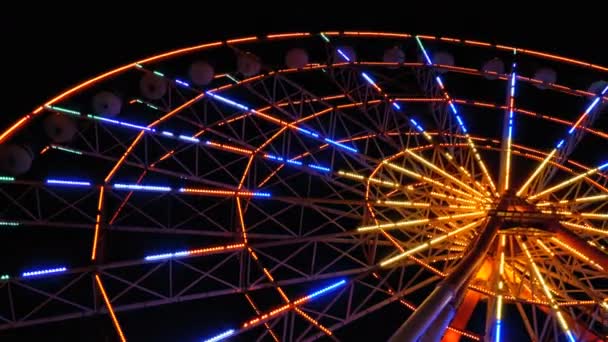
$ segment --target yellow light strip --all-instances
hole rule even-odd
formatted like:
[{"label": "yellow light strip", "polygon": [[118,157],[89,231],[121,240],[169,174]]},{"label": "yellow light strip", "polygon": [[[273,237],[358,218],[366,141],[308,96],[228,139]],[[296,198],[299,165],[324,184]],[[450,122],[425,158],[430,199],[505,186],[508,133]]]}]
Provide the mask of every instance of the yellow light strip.
[{"label": "yellow light strip", "polygon": [[400,172],[407,175],[411,177],[437,186],[446,190],[450,192],[458,193],[460,195],[480,201],[485,201],[486,199],[482,197],[478,197],[470,194],[459,189],[446,185],[441,182],[419,174],[406,168],[387,162],[385,159],[382,163],[390,168]]},{"label": "yellow light strip", "polygon": [[604,213],[588,213],[582,212],[584,213],[580,213],[580,216],[591,219],[604,219],[608,218],[608,214]]},{"label": "yellow light strip", "polygon": [[599,270],[603,271],[605,269],[604,268],[578,250],[563,242],[559,239],[555,237],[552,237],[551,240],[552,242],[569,251],[591,265]]},{"label": "yellow light strip", "polygon": [[586,225],[577,224],[569,222],[564,221],[560,221],[560,223],[566,226],[586,230],[592,232],[601,234],[606,235],[608,235],[608,230],[604,230],[596,228]]},{"label": "yellow light strip", "polygon": [[434,164],[428,161],[424,158],[416,154],[409,149],[405,151],[415,159],[421,162],[429,167],[438,173],[446,177],[455,182],[464,188],[470,191],[483,198],[485,196],[465,183],[451,175]]},{"label": "yellow light strip", "polygon": [[601,170],[601,167],[596,167],[585,172],[560,183],[552,187],[538,193],[528,197],[529,200],[533,200],[540,197],[551,193],[569,185],[579,180],[594,174]]},{"label": "yellow light strip", "polygon": [[477,204],[477,202],[473,200],[465,199],[453,196],[454,195],[448,195],[432,191],[431,190],[430,195],[436,197],[452,201],[463,202],[461,203]]},{"label": "yellow light strip", "polygon": [[381,224],[359,227],[356,231],[362,232],[379,230],[390,229],[395,229],[403,227],[419,225],[423,224],[441,222],[450,220],[454,220],[466,218],[475,218],[480,217],[485,215],[487,213],[484,211],[478,211],[469,213],[449,215],[441,216],[430,219],[429,218],[397,222],[393,223]]},{"label": "yellow light strip", "polygon": [[554,257],[555,255],[540,239],[536,239],[537,244],[548,253],[551,257]]},{"label": "yellow light strip", "polygon": [[431,207],[431,203],[421,202],[402,201],[384,200],[378,200],[377,199],[376,204],[380,204],[390,206],[406,207],[411,208],[427,208]]},{"label": "yellow light strip", "polygon": [[521,196],[522,194],[528,187],[531,183],[538,175],[544,168],[546,165],[553,157],[557,151],[558,150],[554,148],[551,152],[542,162],[533,173],[526,181],[518,191],[516,194],[517,196]]},{"label": "yellow light strip", "polygon": [[608,194],[600,194],[602,195],[598,195],[583,197],[576,198],[572,200],[564,200],[557,202],[560,204],[570,204],[583,203],[597,201],[608,199]]},{"label": "yellow light strip", "polygon": [[433,245],[438,243],[450,237],[458,234],[462,232],[478,226],[484,220],[480,220],[468,224],[462,227],[448,233],[435,238],[415,247],[383,261],[380,264],[381,268],[411,255],[429,248]]},{"label": "yellow light strip", "polygon": [[569,328],[561,312],[557,303],[553,297],[549,288],[541,274],[531,255],[531,254],[526,245],[518,235],[517,238],[525,253],[538,281],[541,283],[543,291],[549,300],[551,307],[555,313],[559,322],[560,326],[566,335],[570,335],[571,333]]},{"label": "yellow light strip", "polygon": [[[397,189],[401,188],[403,187],[399,184],[393,182],[387,181],[372,177],[366,177],[362,175],[356,173],[350,172],[346,172],[341,170],[337,172],[341,176],[362,181],[368,181],[372,183],[392,188]],[[412,189],[413,191],[413,186]]]}]

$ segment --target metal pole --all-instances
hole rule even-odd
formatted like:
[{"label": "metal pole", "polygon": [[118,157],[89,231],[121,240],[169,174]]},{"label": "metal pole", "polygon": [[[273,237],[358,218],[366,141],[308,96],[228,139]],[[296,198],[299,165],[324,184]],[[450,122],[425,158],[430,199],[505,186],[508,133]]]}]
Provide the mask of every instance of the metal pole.
[{"label": "metal pole", "polygon": [[443,310],[436,319],[431,325],[424,335],[420,338],[420,342],[439,342],[442,338],[449,324],[452,320],[455,314],[456,308],[452,303],[449,303]]},{"label": "metal pole", "polygon": [[452,301],[459,290],[465,282],[481,265],[484,257],[488,251],[500,224],[501,220],[495,217],[491,217],[483,227],[482,232],[470,251],[440,284],[435,289],[399,329],[390,337],[389,342],[406,342],[417,341],[426,331],[434,320],[435,321],[442,310]]}]

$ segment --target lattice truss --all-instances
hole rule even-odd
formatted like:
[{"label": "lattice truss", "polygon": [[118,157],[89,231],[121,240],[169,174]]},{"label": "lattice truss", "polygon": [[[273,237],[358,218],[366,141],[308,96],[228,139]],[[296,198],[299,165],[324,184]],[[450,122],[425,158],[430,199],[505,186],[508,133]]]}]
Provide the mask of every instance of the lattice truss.
[{"label": "lattice truss", "polygon": [[[0,285],[0,329],[15,329],[50,322],[108,314],[119,339],[141,335],[120,317],[137,317],[143,309],[168,304],[176,311],[187,301],[195,302],[200,322],[188,329],[197,331],[203,340],[351,340],[361,332],[378,339],[388,339],[453,273],[469,272],[450,298],[455,308],[454,317],[439,327],[444,341],[509,339],[508,325],[537,341],[592,340],[605,337],[608,321],[607,188],[606,138],[602,117],[608,86],[579,91],[608,70],[604,67],[531,50],[451,38],[363,32],[327,32],[259,36],[216,42],[170,52],[123,66],[68,90],[16,122],[0,135],[0,148],[28,145],[35,156],[29,172],[0,177],[0,232],[4,254]],[[60,143],[44,137],[43,123],[50,117],[67,118],[78,127],[72,140]],[[123,107],[115,117],[92,110],[91,99],[100,91],[119,93]],[[187,67],[199,59],[212,62],[216,73],[208,85],[198,86],[188,79]],[[167,90],[154,100],[140,96],[139,81],[149,76]],[[308,60],[295,68],[284,68],[284,53],[294,47],[306,50]],[[537,79],[533,71],[540,65],[559,70],[560,82]],[[245,56],[262,70],[247,76],[237,71],[237,59]],[[504,71],[477,67],[495,56],[505,62]],[[465,256],[479,253],[474,263],[463,265]],[[449,50],[458,63],[440,57]],[[472,325],[473,313],[486,315]],[[436,326],[431,316],[423,330]]]}]

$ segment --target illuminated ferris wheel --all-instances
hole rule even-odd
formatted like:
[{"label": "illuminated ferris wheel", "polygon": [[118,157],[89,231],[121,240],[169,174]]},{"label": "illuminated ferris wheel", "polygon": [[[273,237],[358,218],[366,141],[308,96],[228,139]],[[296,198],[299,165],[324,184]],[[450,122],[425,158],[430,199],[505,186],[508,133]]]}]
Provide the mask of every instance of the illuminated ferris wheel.
[{"label": "illuminated ferris wheel", "polygon": [[16,337],[33,325],[107,314],[115,340],[163,329],[180,341],[180,332],[168,322],[161,327],[130,324],[160,305],[200,321],[187,327],[201,341],[239,340],[256,341],[342,340],[441,341],[508,341],[523,336],[533,341],[604,341],[608,322],[608,172],[608,134],[601,127],[608,94],[607,67],[527,49],[454,38],[375,32],[280,33],[219,41],[168,52],[125,65],[69,89],[23,117],[0,134],[0,234],[11,259],[0,270],[0,334],[14,328]]}]

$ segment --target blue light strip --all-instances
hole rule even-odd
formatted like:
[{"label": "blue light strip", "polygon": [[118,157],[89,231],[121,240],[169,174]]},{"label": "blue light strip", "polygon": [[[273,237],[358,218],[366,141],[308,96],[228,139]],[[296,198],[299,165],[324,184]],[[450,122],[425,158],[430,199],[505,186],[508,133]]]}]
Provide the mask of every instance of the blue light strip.
[{"label": "blue light strip", "polygon": [[572,134],[585,117],[594,109],[608,90],[608,85],[606,85],[606,86],[601,92],[598,96],[596,96],[593,102],[589,105],[585,111],[572,127],[570,129],[567,134]]},{"label": "blue light strip", "polygon": [[219,95],[217,95],[209,91],[207,91],[206,94],[220,101],[238,108],[244,110],[244,111],[248,111],[251,110],[247,107],[241,104],[226,98]]},{"label": "blue light strip", "polygon": [[314,298],[323,294],[334,289],[343,285],[347,282],[345,281],[347,280],[343,279],[329,286],[314,292],[308,295],[307,297],[310,299]]},{"label": "blue light strip", "polygon": [[341,143],[335,141],[328,138],[324,138],[324,141],[335,146],[337,146],[352,152],[357,153],[358,151],[357,149],[347,146]]},{"label": "blue light strip", "polygon": [[175,82],[180,85],[187,87],[190,87],[190,84],[179,79],[175,79]]},{"label": "blue light strip", "polygon": [[322,171],[326,172],[330,172],[331,170],[329,168],[314,164],[308,164],[308,167]]},{"label": "blue light strip", "polygon": [[269,154],[264,154],[264,158],[277,161],[279,162],[283,162],[294,165],[299,166],[305,166],[322,171],[327,172],[331,172],[331,169],[327,167],[315,164],[305,164],[299,161],[285,158]]},{"label": "blue light strip", "polygon": [[373,86],[376,87],[378,87],[378,85],[364,72],[361,73],[361,74],[365,80]]},{"label": "blue light strip", "polygon": [[417,123],[418,122],[413,119],[410,119],[410,122],[415,126],[418,131],[423,132],[424,132],[424,129]]},{"label": "blue light strip", "polygon": [[495,342],[500,342],[501,330],[501,320],[496,320],[495,335]]},{"label": "blue light strip", "polygon": [[570,342],[576,342],[576,340],[573,335],[571,331],[569,329],[567,332],[567,336]]},{"label": "blue light strip", "polygon": [[164,254],[159,254],[147,256],[145,258],[146,261],[156,260],[167,259],[172,258],[174,255],[174,253],[162,253]]},{"label": "blue light strip", "polygon": [[271,194],[267,192],[253,192],[253,196],[256,197],[261,197],[270,198],[271,196]]},{"label": "blue light strip", "polygon": [[308,135],[312,136],[316,138],[319,138],[319,136],[318,134],[306,129],[300,127],[296,127],[297,130]]},{"label": "blue light strip", "polygon": [[112,186],[116,189],[123,190],[139,190],[148,191],[163,192],[167,192],[171,191],[171,187],[159,186],[144,185],[134,184],[125,184],[117,183]]},{"label": "blue light strip", "polygon": [[195,143],[199,143],[200,141],[200,140],[194,137],[187,136],[183,135],[179,135],[179,139],[186,141]]},{"label": "blue light strip", "polygon": [[52,179],[48,179],[47,178],[46,183],[50,185],[60,185],[73,186],[77,186],[90,187],[91,183],[87,181],[76,181],[72,180]]},{"label": "blue light strip", "polygon": [[42,270],[30,271],[22,273],[22,277],[32,277],[42,275],[57,273],[68,271],[66,267],[58,267],[60,268],[46,269]]},{"label": "blue light strip", "polygon": [[216,342],[224,339],[234,334],[235,330],[233,328],[215,336],[205,340],[202,342]]},{"label": "blue light strip", "polygon": [[[440,76],[436,76],[436,80],[441,89],[446,97],[449,103],[449,107],[450,107],[457,120],[460,127],[466,135],[467,130],[459,114],[457,109],[452,100],[445,91],[444,85]],[[432,61],[422,43],[417,35],[415,38],[417,42],[425,57],[427,65],[433,65]]]},{"label": "blue light strip", "polygon": [[340,49],[337,49],[337,51],[345,60],[349,62],[351,61],[349,57]]},{"label": "blue light strip", "polygon": [[88,114],[87,117],[100,121],[113,124],[116,125],[133,128],[150,132],[155,132],[155,129],[150,128],[143,126],[130,123],[122,121],[111,119],[104,117],[91,114]]},{"label": "blue light strip", "polygon": [[19,226],[20,224],[20,223],[12,221],[0,221],[0,226]]},{"label": "blue light strip", "polygon": [[170,137],[174,137],[174,134],[172,132],[166,131],[162,131],[162,135],[164,135]]},{"label": "blue light strip", "polygon": [[[250,109],[246,106],[224,97],[220,96],[208,91],[206,94],[225,103],[246,111],[250,111],[256,115],[256,110]],[[347,146],[343,144],[328,138],[324,138],[323,140],[330,144],[336,146],[354,153],[358,153],[358,150],[352,147]],[[316,138],[320,138],[319,134],[303,128],[295,126],[288,126],[294,128],[298,131],[314,137]],[[182,136],[179,137],[182,138]]]}]

